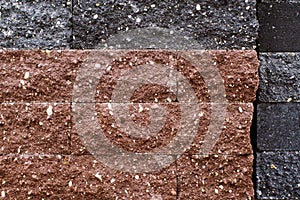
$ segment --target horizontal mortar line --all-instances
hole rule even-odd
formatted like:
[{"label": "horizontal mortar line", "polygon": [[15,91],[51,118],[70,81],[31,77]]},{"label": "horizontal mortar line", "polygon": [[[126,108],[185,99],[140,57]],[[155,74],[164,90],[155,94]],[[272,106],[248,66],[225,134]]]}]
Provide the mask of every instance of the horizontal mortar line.
[{"label": "horizontal mortar line", "polygon": [[[58,154],[60,153],[54,154],[42,154],[37,153],[29,154],[18,154],[11,153],[7,154],[1,154],[0,157],[54,157],[61,156],[70,157],[89,156],[93,156],[93,157],[101,155],[105,156],[120,155],[124,155],[122,154],[116,154],[110,153],[112,154],[105,153],[101,154],[101,153],[95,155],[95,156],[91,154]],[[199,156],[207,157],[214,156],[214,157],[219,156],[226,156],[237,157],[250,156],[254,154],[232,154],[234,153],[228,154],[230,153],[224,154],[220,153],[216,154],[189,154],[185,153],[181,154],[172,154],[154,153],[139,153],[129,152],[129,153],[138,155],[145,154],[149,155],[153,154],[154,156],[158,155],[159,156],[177,156],[181,157],[186,156],[191,156],[196,158]]]},{"label": "horizontal mortar line", "polygon": [[[44,103],[45,105],[52,104],[253,104],[253,102],[224,102],[220,103],[216,102],[0,102],[0,104],[39,104],[43,105]],[[289,103],[291,103],[290,101]]]}]

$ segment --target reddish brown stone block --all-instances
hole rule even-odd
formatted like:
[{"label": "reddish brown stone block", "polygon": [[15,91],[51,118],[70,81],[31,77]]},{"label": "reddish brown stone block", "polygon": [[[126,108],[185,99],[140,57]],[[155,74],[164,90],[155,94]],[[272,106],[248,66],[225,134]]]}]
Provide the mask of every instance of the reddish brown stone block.
[{"label": "reddish brown stone block", "polygon": [[91,156],[79,156],[75,157],[71,156],[20,156],[15,157],[7,156],[0,157],[1,191],[4,191],[6,198],[12,198],[17,197],[21,199],[39,199],[43,198],[50,199],[137,199],[162,199],[175,200],[177,195],[176,188],[176,169],[175,164],[160,171],[150,174],[132,174],[113,170],[100,163]]},{"label": "reddish brown stone block", "polygon": [[16,104],[4,104],[0,104],[0,137],[1,145],[0,154],[64,154],[69,153],[69,140],[71,127],[70,104],[55,104],[51,103],[39,104]]},{"label": "reddish brown stone block", "polygon": [[83,51],[59,51],[19,50],[2,51],[0,53],[0,102],[33,102],[31,101],[40,102],[71,102],[73,85],[76,75],[76,70],[80,63],[81,58],[86,53]]},{"label": "reddish brown stone block", "polygon": [[[160,104],[166,111],[165,116],[154,116],[159,120],[164,120],[159,117],[165,117],[165,121],[161,129],[157,129],[153,136],[146,138],[136,137],[128,134],[129,126],[127,131],[120,128],[113,109],[117,104],[97,104],[95,105],[99,126],[107,139],[114,145],[131,152],[154,152],[170,144],[173,139],[177,137],[180,129],[186,128],[182,120],[184,114],[181,109],[182,104],[176,103]],[[242,104],[228,104],[222,126],[220,127],[221,133],[215,140],[215,144],[209,153],[216,154],[226,154],[239,155],[252,154],[252,150],[250,136],[250,127],[252,122],[253,108],[252,104],[240,103]],[[194,125],[188,124],[187,130],[195,129],[196,133],[193,138],[187,133],[182,134],[177,144],[174,144],[172,152],[166,150],[162,153],[169,154],[179,154],[183,153],[182,149],[188,142],[191,138],[191,142],[185,153],[190,154],[195,154],[199,153],[201,149],[205,148],[206,137],[208,133],[208,128],[211,123],[215,123],[211,119],[211,105],[203,103],[198,105],[199,113],[193,112],[192,110],[188,111],[190,115],[197,114],[199,123]],[[123,113],[126,119],[131,118],[132,122],[146,127],[155,118],[150,118],[149,111],[154,104],[125,104],[129,109],[130,116],[125,115],[125,109]],[[71,144],[71,153],[80,155],[85,154],[89,154],[75,127],[73,125]],[[88,145],[96,141],[84,141]],[[80,122],[74,120],[74,125]]]},{"label": "reddish brown stone block", "polygon": [[252,180],[252,174],[253,156],[251,155],[246,156],[226,155],[212,155],[201,158],[197,156],[190,155],[181,157],[177,162],[178,178],[179,199],[189,199],[193,200],[206,199],[212,199],[216,200],[223,199],[254,199],[254,192]]},{"label": "reddish brown stone block", "polygon": [[[124,75],[124,72],[146,64],[155,64],[170,73],[165,76],[156,78],[162,82],[166,82],[170,88],[159,85],[154,79],[137,90],[130,99],[130,101],[137,102],[174,102],[178,100],[178,90],[186,88],[180,88],[183,79],[188,81],[192,88],[195,92],[198,100],[190,100],[188,96],[186,101],[206,102],[210,101],[207,84],[199,72],[196,70],[195,65],[204,66],[208,64],[214,66],[223,79],[228,102],[250,102],[254,100],[258,82],[258,76],[257,72],[258,64],[257,56],[255,51],[239,51],[235,50],[227,51],[178,51],[174,52],[166,51],[147,51],[143,50],[139,51],[103,51],[99,50],[87,51],[78,50],[70,51],[40,51],[36,50],[22,51],[2,51],[0,53],[1,64],[0,62],[0,102],[27,102],[31,101],[42,102],[69,102],[77,99],[72,99],[73,95],[73,87],[80,68],[90,64],[97,65],[104,60],[108,61],[102,77],[96,78],[95,73],[87,73],[83,79],[89,81],[95,78],[96,84],[99,83],[95,90],[95,98],[90,101],[103,103],[111,101],[112,93],[117,83],[118,78]],[[194,63],[182,54],[189,55],[196,55]],[[143,78],[150,73],[142,73],[135,76]],[[132,81],[127,81],[124,85],[132,86]],[[181,76],[177,75],[173,71],[177,71]],[[91,95],[83,91],[83,95]]]}]

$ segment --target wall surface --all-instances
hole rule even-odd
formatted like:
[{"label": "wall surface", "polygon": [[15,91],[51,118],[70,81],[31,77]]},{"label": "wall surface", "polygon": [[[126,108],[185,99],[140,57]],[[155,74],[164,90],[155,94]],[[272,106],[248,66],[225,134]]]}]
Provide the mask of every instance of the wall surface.
[{"label": "wall surface", "polygon": [[300,166],[299,141],[300,87],[299,74],[300,70],[299,5],[297,1],[213,0],[195,1],[189,0],[161,1],[89,0],[85,1],[51,0],[5,0],[0,2],[0,155],[0,190],[2,199],[190,199],[296,199],[300,197]]}]

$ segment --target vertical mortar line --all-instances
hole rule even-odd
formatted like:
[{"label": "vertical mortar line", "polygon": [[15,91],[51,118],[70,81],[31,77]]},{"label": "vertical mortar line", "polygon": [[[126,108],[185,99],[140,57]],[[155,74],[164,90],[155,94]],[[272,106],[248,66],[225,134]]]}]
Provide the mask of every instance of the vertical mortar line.
[{"label": "vertical mortar line", "polygon": [[[258,97],[259,93],[259,86],[256,92],[256,99],[253,103],[254,110],[252,124],[250,130],[250,135],[253,152],[254,159],[253,163],[253,167],[252,180],[254,188],[254,199],[257,199],[257,192],[256,194],[257,188],[256,170],[257,162],[257,119],[257,106],[259,101]],[[257,58],[259,63],[259,27],[258,27],[257,32],[256,46],[255,50],[257,54]],[[261,0],[257,0],[256,3],[256,18],[258,22],[258,24],[259,26],[259,18],[258,13],[259,5],[261,2]],[[260,76],[259,72],[260,66],[260,62],[259,64],[258,69],[259,83],[260,81]]]}]

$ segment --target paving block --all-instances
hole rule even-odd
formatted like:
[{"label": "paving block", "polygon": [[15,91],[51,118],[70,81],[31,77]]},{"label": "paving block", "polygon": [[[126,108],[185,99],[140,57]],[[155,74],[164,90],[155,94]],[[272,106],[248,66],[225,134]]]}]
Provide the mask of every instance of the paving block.
[{"label": "paving block", "polygon": [[258,149],[263,151],[268,150],[300,150],[300,138],[299,140],[300,132],[300,125],[299,127],[300,119],[300,103],[270,104],[265,103],[263,104],[258,104],[257,121],[257,145]]},{"label": "paving block", "polygon": [[1,156],[0,160],[1,194],[7,198],[32,199],[117,199],[166,199],[171,200],[176,199],[176,169],[175,164],[169,167],[151,174],[147,173],[138,174],[121,172],[109,168],[103,163],[98,162],[93,156],[80,156],[76,157],[70,156],[28,156],[20,155],[18,156]]},{"label": "paving block", "polygon": [[0,10],[1,14],[0,25],[1,32],[0,33],[0,48],[30,49],[65,49],[70,47],[72,28],[71,18],[72,16],[72,1],[56,0],[50,1],[36,0],[38,1],[20,0],[5,0],[0,2]]},{"label": "paving block", "polygon": [[251,0],[247,1],[241,0],[203,1],[195,2],[190,0],[186,1],[179,0],[173,1],[159,1],[155,0],[144,2],[136,0],[128,2],[123,0],[113,1],[96,0],[82,1],[76,0],[74,3],[74,27],[73,48],[79,49],[88,48],[97,48],[138,49],[142,48],[173,49],[254,49],[257,36],[258,23],[256,19],[256,0]]},{"label": "paving block", "polygon": [[254,199],[254,192],[252,180],[251,178],[253,169],[252,167],[253,161],[253,155],[245,156],[219,155],[212,155],[202,158],[190,155],[190,156],[181,157],[177,162],[179,199],[189,199],[193,200],[206,199]]},{"label": "paving block", "polygon": [[300,37],[299,39],[300,26],[299,22],[300,18],[299,12],[300,6],[300,2],[296,0],[290,0],[278,1],[269,0],[267,1],[263,1],[258,3],[257,7],[258,11],[259,31],[258,50],[261,52],[281,52],[300,51]]},{"label": "paving block", "polygon": [[39,104],[4,104],[0,104],[0,138],[1,144],[0,153],[1,155],[14,154],[26,154],[30,155],[39,154],[69,154],[70,150],[71,122],[70,104],[55,104],[51,103]]},{"label": "paving block", "polygon": [[286,152],[261,152],[257,153],[256,169],[257,189],[256,193],[258,199],[299,199],[300,195],[300,155],[299,151],[288,151]]},{"label": "paving block", "polygon": [[300,102],[300,76],[299,78],[300,70],[300,53],[289,53],[259,53],[260,65],[260,81],[258,97],[260,102]]}]

